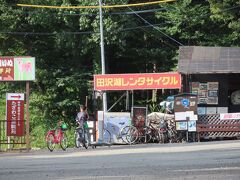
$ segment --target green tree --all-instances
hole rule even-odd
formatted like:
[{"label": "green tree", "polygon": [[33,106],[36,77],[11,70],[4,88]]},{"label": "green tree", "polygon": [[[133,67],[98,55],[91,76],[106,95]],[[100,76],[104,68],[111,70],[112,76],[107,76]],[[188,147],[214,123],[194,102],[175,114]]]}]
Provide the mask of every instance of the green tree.
[{"label": "green tree", "polygon": [[[228,46],[237,45],[237,41],[239,37],[237,31],[238,22],[239,10],[239,2],[233,1],[203,1],[185,0],[181,0],[175,3],[162,5],[166,10],[157,14],[158,18],[169,22],[169,24],[161,29],[165,32],[173,36],[181,41],[183,45],[214,46]],[[221,34],[221,37],[218,36]]]},{"label": "green tree", "polygon": [[211,15],[210,17],[213,22],[218,23],[220,27],[225,27],[226,31],[221,32],[225,35],[221,38],[224,45],[227,46],[239,46],[240,38],[240,31],[239,33],[240,25],[239,20],[240,14],[240,10],[239,12],[240,6],[240,1],[238,0],[225,0],[219,1],[213,0],[209,0]]}]

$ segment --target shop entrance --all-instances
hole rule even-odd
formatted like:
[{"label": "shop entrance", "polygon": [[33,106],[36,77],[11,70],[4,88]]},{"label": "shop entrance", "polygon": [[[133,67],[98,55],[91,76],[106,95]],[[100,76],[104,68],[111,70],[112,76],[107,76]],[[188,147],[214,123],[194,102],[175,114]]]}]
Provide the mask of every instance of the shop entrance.
[{"label": "shop entrance", "polygon": [[[116,74],[94,75],[94,91],[126,91],[120,99],[126,96],[129,97],[129,92],[131,92],[131,103],[132,101],[131,110],[131,117],[129,117],[131,120],[130,126],[133,122],[135,126],[138,118],[141,122],[136,124],[146,125],[144,122],[146,122],[147,115],[146,107],[135,107],[134,100],[134,91],[139,90],[144,90],[167,89],[181,89],[181,77],[179,73],[173,72],[167,73],[161,73],[139,74]],[[111,115],[106,114],[109,112],[102,112],[101,117],[98,118],[98,122],[99,132],[103,131],[105,124],[106,118]],[[129,109],[129,101],[126,102],[126,109],[130,110]],[[118,100],[113,104],[116,105]],[[113,106],[109,108],[111,110]],[[111,116],[109,119],[113,119]],[[136,114],[142,114],[141,115]],[[120,129],[122,128],[117,128]]]}]

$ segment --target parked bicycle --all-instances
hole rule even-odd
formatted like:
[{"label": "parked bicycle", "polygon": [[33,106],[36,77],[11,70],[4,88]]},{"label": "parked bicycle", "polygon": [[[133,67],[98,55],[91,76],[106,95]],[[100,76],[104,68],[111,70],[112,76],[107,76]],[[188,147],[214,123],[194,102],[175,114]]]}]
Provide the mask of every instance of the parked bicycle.
[{"label": "parked bicycle", "polygon": [[164,143],[168,142],[169,137],[168,134],[168,125],[166,121],[163,119],[165,118],[161,119],[158,127],[159,135],[159,141],[160,143]]},{"label": "parked bicycle", "polygon": [[62,123],[57,129],[53,130],[49,130],[46,135],[45,139],[47,143],[47,148],[52,152],[54,149],[56,144],[60,144],[60,148],[61,146],[62,150],[66,150],[66,149],[68,145],[68,139],[65,132],[67,129],[67,125],[64,123]]},{"label": "parked bicycle", "polygon": [[[162,137],[159,130],[158,125],[159,124],[154,123],[151,123],[150,121],[149,126],[151,130],[151,142],[158,143],[162,141]],[[153,124],[154,124],[156,125],[154,126]]]},{"label": "parked bicycle", "polygon": [[[102,141],[104,144],[108,144],[110,146],[112,143],[112,136],[109,130],[105,128],[104,127],[102,137]],[[96,135],[97,133],[99,138],[101,135],[98,130],[96,130]]]},{"label": "parked bicycle", "polygon": [[169,142],[172,143],[178,143],[186,141],[185,139],[185,135],[183,135],[183,132],[181,132],[177,131],[175,127],[170,125],[168,127],[168,134]]},{"label": "parked bicycle", "polygon": [[132,144],[140,142],[146,143],[150,142],[150,141],[152,138],[152,131],[150,127],[149,126],[137,127],[136,127],[132,125],[128,126],[127,126],[122,129],[122,134],[124,134],[124,138],[125,137],[128,144]]}]

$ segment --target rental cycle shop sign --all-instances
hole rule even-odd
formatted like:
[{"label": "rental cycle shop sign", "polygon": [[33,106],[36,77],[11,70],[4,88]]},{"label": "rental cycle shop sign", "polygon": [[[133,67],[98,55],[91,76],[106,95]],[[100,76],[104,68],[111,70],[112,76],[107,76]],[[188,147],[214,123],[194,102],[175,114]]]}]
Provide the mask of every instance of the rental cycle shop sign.
[{"label": "rental cycle shop sign", "polygon": [[129,74],[110,74],[98,75],[94,75],[94,89],[99,91],[104,90],[131,90],[152,89],[181,89],[181,75],[178,73],[170,72],[172,73],[161,73]]}]

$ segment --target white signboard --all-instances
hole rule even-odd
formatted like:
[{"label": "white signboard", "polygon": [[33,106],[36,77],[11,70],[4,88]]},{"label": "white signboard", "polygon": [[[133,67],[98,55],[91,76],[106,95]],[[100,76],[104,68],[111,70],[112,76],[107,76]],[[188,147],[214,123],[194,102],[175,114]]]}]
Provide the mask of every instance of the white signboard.
[{"label": "white signboard", "polygon": [[187,111],[185,112],[175,112],[175,119],[176,121],[191,120],[198,120],[197,114],[196,116],[193,111]]},{"label": "white signboard", "polygon": [[217,113],[219,114],[224,113],[228,113],[228,107],[217,107]]},{"label": "white signboard", "polygon": [[240,113],[222,113],[224,114],[220,114],[220,120],[234,120],[232,119],[236,120],[234,119],[239,120],[240,120]]},{"label": "white signboard", "polygon": [[216,114],[217,112],[217,107],[206,107],[206,114],[209,114],[207,115],[212,114]]},{"label": "white signboard", "polygon": [[22,93],[7,93],[7,100],[16,100],[23,101],[24,99],[24,94]]},{"label": "white signboard", "polygon": [[108,112],[104,114],[104,126],[111,134],[112,143],[123,143],[123,142],[120,136],[120,132],[122,128],[126,126],[131,125],[131,120],[130,113],[126,112]]},{"label": "white signboard", "polygon": [[196,132],[196,121],[192,120],[193,121],[188,121],[188,131],[191,132]]},{"label": "white signboard", "polygon": [[176,122],[176,130],[188,130],[188,128],[187,121],[180,121]]}]

